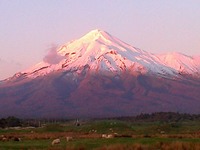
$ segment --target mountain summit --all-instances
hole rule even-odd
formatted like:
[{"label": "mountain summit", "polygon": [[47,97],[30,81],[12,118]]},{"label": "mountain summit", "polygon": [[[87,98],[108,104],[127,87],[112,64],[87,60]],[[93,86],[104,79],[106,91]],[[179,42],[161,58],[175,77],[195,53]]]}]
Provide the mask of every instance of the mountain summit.
[{"label": "mountain summit", "polygon": [[69,42],[63,45],[57,50],[56,54],[59,59],[58,63],[50,64],[44,61],[41,62],[21,73],[20,74],[24,75],[30,78],[35,78],[39,76],[47,75],[48,73],[62,69],[63,70],[78,69],[87,65],[92,72],[106,72],[104,71],[119,73],[129,70],[136,72],[159,75],[163,77],[172,78],[176,77],[180,75],[180,73],[187,73],[191,75],[199,75],[200,70],[199,68],[200,64],[193,63],[193,58],[191,57],[180,54],[179,55],[175,54],[159,55],[152,54],[129,45],[123,42],[115,37],[104,31],[97,29],[91,31],[79,39]]},{"label": "mountain summit", "polygon": [[88,41],[89,42],[97,40],[103,40],[108,41],[108,40],[112,41],[112,36],[108,33],[105,31],[98,29],[94,29],[96,30],[93,30],[88,33],[81,38],[81,40],[85,40],[85,42]]},{"label": "mountain summit", "polygon": [[31,118],[36,117],[57,117],[61,118],[100,117],[123,116],[128,116],[142,113],[146,113],[158,111],[170,111],[190,113],[200,113],[200,64],[199,57],[193,57],[178,53],[169,53],[161,55],[153,54],[127,44],[106,32],[97,29],[90,32],[78,39],[67,43],[58,48],[53,54],[55,61],[50,61],[44,60],[24,71],[16,74],[12,77],[0,83],[0,117],[5,116],[14,115]]}]

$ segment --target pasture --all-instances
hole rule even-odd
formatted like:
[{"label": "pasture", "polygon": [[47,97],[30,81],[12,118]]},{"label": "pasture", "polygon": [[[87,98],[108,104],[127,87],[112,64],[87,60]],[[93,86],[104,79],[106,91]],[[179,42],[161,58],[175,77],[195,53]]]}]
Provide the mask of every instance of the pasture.
[{"label": "pasture", "polygon": [[[101,150],[110,150],[119,149],[123,150],[128,149],[132,150],[136,149],[140,150],[161,149],[165,150],[170,149],[188,149],[195,150],[200,149],[200,121],[195,121],[187,120],[189,121],[167,122],[142,122],[138,121],[134,122],[125,120],[106,119],[106,120],[80,120],[80,126],[75,125],[74,121],[59,122],[43,124],[41,127],[33,128],[28,127],[12,128],[0,129],[0,150],[39,150],[43,149],[48,150],[73,150],[77,149],[82,150],[90,150],[94,149]],[[60,143],[52,145],[52,141],[55,139],[60,139]],[[105,138],[101,135],[113,135],[109,138]],[[15,140],[17,137],[21,141]],[[70,140],[67,140],[67,137],[70,138]]]}]

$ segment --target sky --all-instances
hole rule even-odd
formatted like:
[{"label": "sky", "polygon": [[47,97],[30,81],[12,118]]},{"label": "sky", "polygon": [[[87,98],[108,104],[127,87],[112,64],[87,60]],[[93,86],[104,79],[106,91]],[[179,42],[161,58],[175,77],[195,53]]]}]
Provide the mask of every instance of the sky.
[{"label": "sky", "polygon": [[200,55],[200,0],[0,0],[0,80],[13,76],[17,72],[25,70],[35,64],[39,62],[45,58],[51,45],[61,45],[75,39],[79,38],[88,32],[94,29],[100,29],[105,31],[131,45],[152,53],[180,52],[191,56],[196,55]]}]

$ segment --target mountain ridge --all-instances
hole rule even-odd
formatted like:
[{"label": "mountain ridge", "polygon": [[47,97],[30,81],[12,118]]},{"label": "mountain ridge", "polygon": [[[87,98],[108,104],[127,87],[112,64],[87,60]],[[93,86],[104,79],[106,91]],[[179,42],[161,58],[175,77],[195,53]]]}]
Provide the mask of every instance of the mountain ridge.
[{"label": "mountain ridge", "polygon": [[57,61],[51,63],[44,60],[26,71],[15,74],[14,76],[0,83],[0,117],[10,116],[14,116],[26,118],[54,118],[109,117],[130,116],[142,113],[149,113],[162,111],[167,112],[196,113],[200,113],[200,95],[199,58],[190,57],[177,53],[160,56],[136,48],[125,43],[105,32],[100,30],[94,30],[79,39],[67,43],[63,45],[54,52]]},{"label": "mountain ridge", "polygon": [[59,57],[62,58],[57,64],[50,64],[43,61],[21,73],[27,75],[27,77],[33,78],[37,77],[41,75],[45,75],[53,71],[61,69],[67,69],[79,67],[83,66],[87,64],[94,70],[104,70],[116,72],[120,72],[132,66],[136,65],[135,72],[139,70],[148,73],[159,74],[166,77],[173,76],[171,77],[176,77],[182,74],[189,74],[196,77],[200,75],[200,61],[196,59],[196,62],[193,57],[184,54],[178,53],[169,53],[162,55],[157,54],[153,54],[127,44],[123,42],[117,38],[112,36],[108,33],[99,29],[95,29],[78,39],[67,43],[58,48],[56,52]]}]

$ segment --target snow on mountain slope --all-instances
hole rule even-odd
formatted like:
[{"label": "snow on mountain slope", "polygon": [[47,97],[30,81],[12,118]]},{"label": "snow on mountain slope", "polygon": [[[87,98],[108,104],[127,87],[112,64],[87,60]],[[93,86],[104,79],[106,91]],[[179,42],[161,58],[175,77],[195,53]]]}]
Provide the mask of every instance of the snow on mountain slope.
[{"label": "snow on mountain slope", "polygon": [[200,73],[200,56],[195,56],[193,57],[195,66],[198,68],[198,69]]},{"label": "snow on mountain slope", "polygon": [[180,67],[189,70],[191,74],[200,69],[200,57],[191,57],[175,53],[164,55],[158,55],[152,54],[131,46],[125,43],[105,32],[100,30],[94,30],[79,39],[70,42],[53,51],[55,55],[55,62],[51,55],[52,61],[45,60],[39,63],[25,71],[17,74],[11,78],[7,79],[0,83],[0,116],[11,116],[15,115],[30,118],[36,117],[41,118],[75,118],[88,117],[129,116],[135,114],[164,111],[168,112],[170,111],[188,113],[200,113],[200,78],[191,78],[180,73]]},{"label": "snow on mountain slope", "polygon": [[35,77],[44,75],[56,70],[63,69],[68,70],[72,69],[76,69],[83,66],[89,65],[91,71],[109,71],[118,73],[127,70],[131,68],[132,71],[138,71],[142,73],[154,73],[162,75],[176,75],[176,70],[168,67],[159,62],[160,61],[158,57],[152,54],[129,45],[112,36],[108,33],[97,29],[98,30],[93,30],[77,40],[72,41],[60,47],[57,51],[58,55],[63,56],[63,59],[57,64],[49,64],[45,62],[41,62],[29,69],[22,73],[31,78],[35,78]]},{"label": "snow on mountain slope", "polygon": [[56,64],[50,64],[43,61],[28,69],[16,75],[25,75],[26,77],[33,78],[46,75],[51,72],[59,70],[76,70],[87,65],[90,69],[90,71],[97,72],[107,72],[119,73],[128,70],[135,72],[145,73],[150,74],[154,74],[165,77],[172,78],[179,76],[181,74],[200,75],[200,57],[194,57],[187,56],[183,54],[177,53],[169,53],[162,55],[155,55],[131,46],[112,36],[108,33],[104,31],[96,29],[91,31],[79,39],[69,42],[60,47],[57,51],[57,55],[62,59]]},{"label": "snow on mountain slope", "polygon": [[179,74],[193,74],[195,75],[200,73],[200,57],[194,57],[188,56],[180,53],[172,52],[174,53],[169,53],[161,55],[158,55],[159,58],[163,64],[174,69],[178,71]]}]

